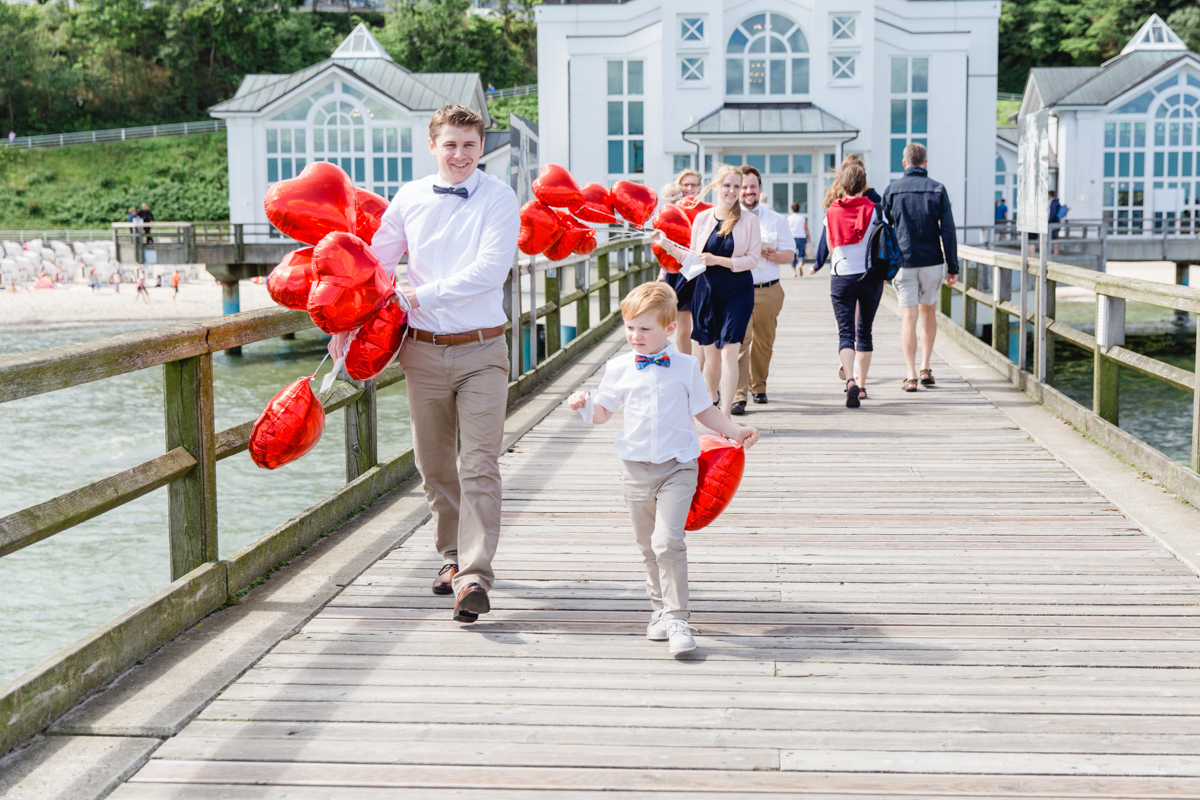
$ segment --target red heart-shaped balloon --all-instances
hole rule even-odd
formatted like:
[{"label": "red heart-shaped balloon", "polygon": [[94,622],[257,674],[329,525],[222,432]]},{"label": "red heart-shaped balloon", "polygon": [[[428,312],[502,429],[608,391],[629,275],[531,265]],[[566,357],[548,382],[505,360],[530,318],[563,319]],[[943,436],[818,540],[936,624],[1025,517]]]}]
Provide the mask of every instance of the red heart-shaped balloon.
[{"label": "red heart-shaped balloon", "polygon": [[345,370],[352,379],[364,381],[371,379],[383,371],[398,353],[406,328],[407,313],[395,302],[389,300],[363,324],[351,342],[344,363]]},{"label": "red heart-shaped balloon", "polygon": [[298,459],[310,451],[320,439],[325,427],[325,413],[321,403],[311,390],[309,377],[304,377],[287,386],[269,402],[254,424],[249,440],[249,453],[255,464],[266,469],[274,469]]},{"label": "red heart-shaped balloon", "polygon": [[743,448],[721,437],[706,434],[699,436],[702,452],[698,460],[698,480],[696,489],[685,525],[685,530],[692,531],[700,529],[711,523],[730,503],[739,486],[744,472],[745,454]]},{"label": "red heart-shaped balloon", "polygon": [[582,188],[582,203],[571,207],[572,213],[581,220],[598,223],[617,223],[617,218],[614,213],[612,199],[607,189],[599,183],[589,183]]},{"label": "red heart-shaped balloon", "polygon": [[696,216],[702,211],[713,207],[712,204],[706,203],[702,201],[697,197],[688,197],[680,200],[676,204],[685,214],[688,218],[690,222],[694,222]]},{"label": "red heart-shaped balloon", "polygon": [[564,208],[576,206],[583,202],[583,196],[579,185],[566,169],[556,164],[547,164],[541,168],[538,178],[533,181],[532,188],[535,197],[551,207]]},{"label": "red heart-shaped balloon", "polygon": [[350,232],[356,230],[356,199],[354,187],[348,175],[340,168],[330,162],[313,162],[294,178],[277,182],[268,189],[264,201],[267,218],[283,234],[306,244],[316,245],[328,234],[335,231]]},{"label": "red heart-shaped balloon", "polygon": [[558,214],[551,208],[539,200],[527,202],[522,208],[520,214],[520,228],[518,240],[518,248],[527,255],[534,255],[542,253],[562,235],[563,227]]},{"label": "red heart-shaped balloon", "polygon": [[597,239],[594,231],[588,228],[579,243],[575,247],[574,252],[579,255],[589,255],[597,249]]},{"label": "red heart-shaped balloon", "polygon": [[315,277],[313,263],[313,246],[295,250],[286,255],[267,277],[266,286],[270,297],[277,303],[290,309],[303,310],[307,308],[308,297]]},{"label": "red heart-shaped balloon", "polygon": [[662,207],[654,216],[652,220],[653,227],[671,241],[685,248],[690,246],[691,236],[691,222],[683,211],[673,205],[669,204]]},{"label": "red heart-shaped balloon", "polygon": [[544,252],[545,257],[552,261],[561,261],[571,256],[587,234],[592,233],[591,229],[583,225],[565,212],[560,212],[558,216],[562,227],[562,233],[559,238],[550,245]]},{"label": "red heart-shaped balloon", "polygon": [[363,189],[356,189],[356,235],[368,244],[372,244],[373,237],[379,228],[384,214],[389,204],[386,199],[376,194]]},{"label": "red heart-shaped balloon", "polygon": [[363,325],[393,293],[393,287],[382,265],[363,240],[350,233],[336,232],[328,235],[314,248],[314,267],[315,279],[309,296],[307,309],[318,328],[330,334],[351,331]]},{"label": "red heart-shaped balloon", "polygon": [[614,209],[625,219],[637,227],[643,226],[653,213],[658,203],[658,196],[650,187],[640,184],[636,184],[629,181],[621,180],[613,184],[610,193]]},{"label": "red heart-shaped balloon", "polygon": [[670,273],[678,273],[681,269],[681,263],[677,260],[664,248],[655,242],[652,246],[652,252],[656,259],[663,269]]}]

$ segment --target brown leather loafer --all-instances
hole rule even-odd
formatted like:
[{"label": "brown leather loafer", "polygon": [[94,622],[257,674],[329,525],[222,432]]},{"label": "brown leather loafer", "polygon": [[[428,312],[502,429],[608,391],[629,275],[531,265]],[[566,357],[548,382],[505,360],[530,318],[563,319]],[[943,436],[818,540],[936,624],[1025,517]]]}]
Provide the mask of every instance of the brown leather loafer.
[{"label": "brown leather loafer", "polygon": [[445,564],[433,581],[432,590],[433,594],[438,595],[448,595],[453,593],[452,583],[459,570],[458,564]]},{"label": "brown leather loafer", "polygon": [[462,622],[473,622],[477,620],[479,615],[490,612],[490,603],[486,592],[480,584],[472,583],[462,588],[457,597],[454,612],[454,620]]}]

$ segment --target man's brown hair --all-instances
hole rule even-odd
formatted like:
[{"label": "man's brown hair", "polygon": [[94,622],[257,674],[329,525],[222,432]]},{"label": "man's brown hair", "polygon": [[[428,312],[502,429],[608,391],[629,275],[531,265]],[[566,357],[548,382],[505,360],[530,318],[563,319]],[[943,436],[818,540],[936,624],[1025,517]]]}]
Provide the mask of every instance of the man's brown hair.
[{"label": "man's brown hair", "polygon": [[620,307],[623,319],[628,321],[648,312],[654,312],[658,323],[665,328],[676,321],[678,298],[672,288],[664,282],[653,281],[636,286],[621,303]]},{"label": "man's brown hair", "polygon": [[472,109],[460,104],[447,104],[436,111],[431,118],[429,128],[429,138],[435,141],[443,127],[447,125],[463,129],[474,129],[479,135],[482,144],[484,137],[485,128],[482,116]]},{"label": "man's brown hair", "polygon": [[760,171],[756,168],[748,164],[740,167],[740,171],[743,176],[750,175],[755,175],[761,189],[762,185],[762,180]]}]

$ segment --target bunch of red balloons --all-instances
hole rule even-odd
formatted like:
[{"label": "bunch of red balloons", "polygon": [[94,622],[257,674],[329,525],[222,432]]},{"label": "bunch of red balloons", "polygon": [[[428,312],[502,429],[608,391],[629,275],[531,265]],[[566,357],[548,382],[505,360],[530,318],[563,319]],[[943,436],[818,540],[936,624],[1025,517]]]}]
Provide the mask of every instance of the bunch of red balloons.
[{"label": "bunch of red balloons", "polygon": [[[285,235],[311,246],[291,251],[271,272],[266,283],[270,297],[282,306],[308,311],[316,327],[330,334],[353,333],[343,368],[355,380],[367,380],[379,374],[398,353],[406,325],[406,314],[395,301],[393,281],[369,248],[389,201],[370,192],[355,188],[347,174],[333,163],[317,162],[308,165],[297,177],[273,184],[263,201],[269,221]],[[270,402],[254,425],[250,443],[251,457],[261,467],[273,469],[300,458],[315,445],[324,429],[324,410],[308,385],[310,378],[303,378],[285,388]]]},{"label": "bunch of red balloons", "polygon": [[618,215],[640,229],[653,214],[658,202],[657,194],[649,187],[623,180],[615,182],[609,190],[597,182],[581,187],[566,169],[556,164],[548,164],[542,168],[532,187],[536,199],[525,204],[520,213],[521,225],[517,247],[527,255],[543,254],[552,261],[560,261],[573,254],[588,255],[598,247],[595,232],[584,223],[612,224],[618,222]]}]

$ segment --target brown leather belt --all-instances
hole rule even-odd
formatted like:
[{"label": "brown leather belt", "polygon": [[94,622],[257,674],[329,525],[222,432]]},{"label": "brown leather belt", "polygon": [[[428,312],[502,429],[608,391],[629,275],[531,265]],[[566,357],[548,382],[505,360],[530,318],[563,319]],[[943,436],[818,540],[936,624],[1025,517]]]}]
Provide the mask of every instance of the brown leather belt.
[{"label": "brown leather belt", "polygon": [[443,346],[451,346],[470,343],[480,343],[504,335],[506,328],[504,324],[495,327],[460,333],[446,334],[435,334],[427,331],[409,327],[409,335],[420,342]]}]

